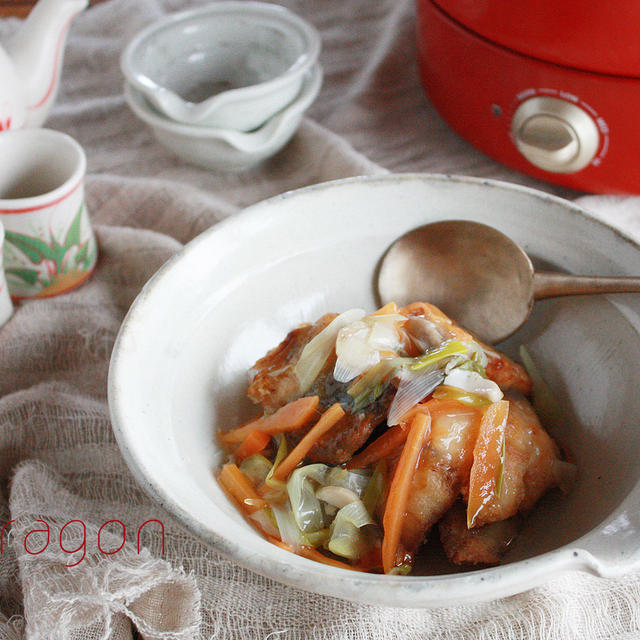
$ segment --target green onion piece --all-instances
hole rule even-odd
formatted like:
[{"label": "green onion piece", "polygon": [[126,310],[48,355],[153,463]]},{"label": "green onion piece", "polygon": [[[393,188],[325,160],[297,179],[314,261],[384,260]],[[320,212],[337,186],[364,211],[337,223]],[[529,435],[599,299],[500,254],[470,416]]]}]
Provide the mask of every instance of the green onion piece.
[{"label": "green onion piece", "polygon": [[429,351],[424,355],[414,359],[413,363],[409,365],[409,369],[413,371],[418,371],[431,366],[436,363],[445,358],[469,352],[469,347],[460,341],[452,340]]}]

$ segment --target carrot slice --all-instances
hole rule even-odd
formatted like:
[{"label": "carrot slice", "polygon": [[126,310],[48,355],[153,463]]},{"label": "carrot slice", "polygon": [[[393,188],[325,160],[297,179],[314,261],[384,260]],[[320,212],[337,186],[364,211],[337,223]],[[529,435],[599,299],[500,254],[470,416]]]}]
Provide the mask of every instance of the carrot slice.
[{"label": "carrot slice", "polygon": [[264,450],[271,440],[271,435],[259,429],[254,429],[249,434],[242,442],[238,448],[234,452],[235,459],[242,460]]},{"label": "carrot slice", "polygon": [[386,304],[377,310],[370,314],[372,316],[387,315],[398,314],[399,313],[397,304],[393,301]]},{"label": "carrot slice", "polygon": [[360,469],[365,468],[390,455],[400,447],[400,445],[406,441],[408,431],[399,424],[389,428],[380,436],[361,452],[352,458],[346,465],[348,469]]},{"label": "carrot slice", "polygon": [[319,401],[319,396],[304,396],[285,405],[269,416],[265,416],[252,421],[234,429],[219,434],[220,440],[226,443],[240,443],[254,430],[262,431],[270,435],[298,429],[304,425],[313,416],[317,409]]},{"label": "carrot slice", "polygon": [[417,413],[423,413],[427,415],[433,415],[431,408],[431,401],[424,403],[420,403],[414,406],[403,415],[398,424],[388,428],[387,430],[360,453],[352,458],[346,465],[349,469],[363,468],[375,463],[381,459],[392,455],[398,448],[402,444],[406,441],[410,424]]},{"label": "carrot slice", "polygon": [[219,481],[223,487],[241,506],[245,512],[250,513],[269,505],[257,492],[249,480],[234,463],[230,463],[223,466],[219,475]]},{"label": "carrot slice", "polygon": [[284,480],[303,459],[316,442],[346,414],[338,401],[324,412],[318,421],[281,463],[275,470],[272,477],[277,480]]},{"label": "carrot slice", "polygon": [[494,503],[499,496],[504,462],[504,447],[505,431],[509,410],[509,401],[501,400],[488,406],[484,413],[480,425],[473,453],[473,462],[470,474],[469,491],[467,511],[467,527],[471,528],[479,524],[483,515]]},{"label": "carrot slice", "polygon": [[272,536],[266,535],[266,539],[273,544],[281,548],[290,552],[327,565],[355,571],[362,571],[357,567],[353,566],[330,557],[326,556],[312,547],[302,546],[298,552],[290,545]]},{"label": "carrot slice", "polygon": [[391,483],[383,517],[383,525],[384,533],[382,547],[382,561],[384,573],[389,573],[396,565],[396,558],[401,536],[401,531],[413,476],[422,450],[430,432],[431,419],[428,413],[420,411],[413,417],[405,445],[403,449]]}]

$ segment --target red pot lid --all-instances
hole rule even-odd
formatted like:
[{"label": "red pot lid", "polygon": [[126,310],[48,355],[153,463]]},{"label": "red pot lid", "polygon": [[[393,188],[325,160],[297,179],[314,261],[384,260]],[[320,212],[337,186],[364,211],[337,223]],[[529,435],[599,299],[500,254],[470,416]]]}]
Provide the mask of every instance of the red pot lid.
[{"label": "red pot lid", "polygon": [[541,0],[537,2],[524,0],[432,0],[448,15],[468,29],[493,42],[526,55],[557,64],[594,72],[634,77],[640,77],[640,37],[638,33],[640,22],[640,2],[636,0],[617,0],[613,3],[600,0]]}]

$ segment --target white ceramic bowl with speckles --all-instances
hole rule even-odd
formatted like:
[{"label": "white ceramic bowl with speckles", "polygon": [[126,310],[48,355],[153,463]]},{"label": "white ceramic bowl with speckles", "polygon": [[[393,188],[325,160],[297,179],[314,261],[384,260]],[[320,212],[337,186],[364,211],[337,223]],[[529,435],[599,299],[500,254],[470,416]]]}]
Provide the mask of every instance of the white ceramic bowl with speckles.
[{"label": "white ceramic bowl with speckles", "polygon": [[409,229],[437,219],[464,218],[491,224],[515,239],[539,264],[579,274],[640,275],[640,248],[628,238],[597,221],[572,203],[530,189],[486,180],[428,175],[390,175],[348,179],[290,192],[255,205],[203,233],[166,264],[145,287],[127,315],[114,348],[109,378],[109,400],[114,430],[124,456],[141,485],[195,535],[241,565],[289,585],[345,599],[401,607],[426,607],[494,599],[527,590],[564,571],[585,571],[610,578],[640,568],[640,394],[636,393],[640,355],[640,296],[636,294],[574,297],[537,302],[530,321],[502,346],[512,354],[524,343],[559,398],[563,416],[546,427],[574,452],[579,469],[577,484],[568,496],[552,492],[540,501],[501,566],[460,572],[442,565],[435,555],[422,563],[422,575],[392,576],[364,574],[318,564],[280,549],[260,537],[225,498],[213,475],[222,458],[214,433],[256,415],[245,398],[247,369],[294,326],[332,310],[376,307],[373,280],[378,262],[391,242]]}]

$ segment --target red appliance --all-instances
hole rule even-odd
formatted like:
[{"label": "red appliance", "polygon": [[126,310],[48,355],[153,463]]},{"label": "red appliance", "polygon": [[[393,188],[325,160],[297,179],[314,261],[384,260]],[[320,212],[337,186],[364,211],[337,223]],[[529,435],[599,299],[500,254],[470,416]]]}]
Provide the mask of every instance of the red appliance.
[{"label": "red appliance", "polygon": [[640,4],[639,0],[617,0],[613,4],[599,0],[540,0],[417,0],[419,62],[421,77],[430,100],[453,129],[479,149],[503,163],[532,176],[583,191],[606,193],[640,193]]}]

